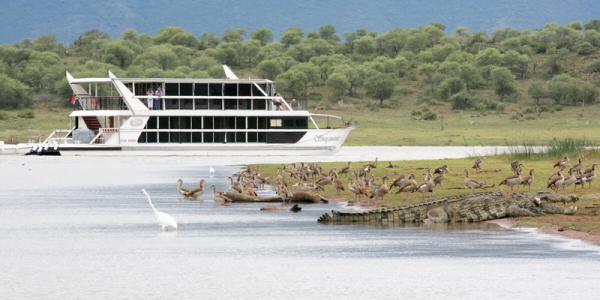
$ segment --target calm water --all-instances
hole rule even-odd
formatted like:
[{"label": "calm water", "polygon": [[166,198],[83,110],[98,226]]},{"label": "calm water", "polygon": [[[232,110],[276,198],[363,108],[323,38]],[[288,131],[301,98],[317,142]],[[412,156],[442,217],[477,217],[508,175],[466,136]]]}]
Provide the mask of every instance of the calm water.
[{"label": "calm water", "polygon": [[[526,298],[531,299],[597,299],[600,295],[600,249],[582,242],[541,235],[525,230],[504,230],[492,227],[477,226],[458,228],[428,227],[378,228],[373,227],[320,225],[316,222],[317,216],[335,207],[324,205],[306,205],[301,213],[277,212],[259,212],[260,205],[251,204],[223,207],[215,206],[208,192],[201,203],[181,200],[175,192],[175,180],[181,176],[189,186],[200,178],[208,178],[208,165],[223,165],[232,162],[212,159],[171,157],[156,158],[94,158],[72,157],[48,158],[13,156],[0,156],[0,269],[0,294],[4,299],[33,298],[103,299],[110,298],[186,298],[191,299],[256,298],[260,299],[317,298],[421,298],[428,297],[462,299]],[[172,215],[181,227],[177,233],[161,233],[141,192],[145,187],[153,197],[157,208]],[[224,177],[236,171],[236,167],[221,166],[206,185],[215,184],[221,191],[226,185]]]}]

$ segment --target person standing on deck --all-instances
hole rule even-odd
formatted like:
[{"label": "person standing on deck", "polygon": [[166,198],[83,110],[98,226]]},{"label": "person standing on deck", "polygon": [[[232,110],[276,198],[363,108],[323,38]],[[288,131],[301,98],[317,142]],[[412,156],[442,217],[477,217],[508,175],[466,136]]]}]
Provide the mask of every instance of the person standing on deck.
[{"label": "person standing on deck", "polygon": [[147,91],[147,104],[149,109],[152,110],[154,105],[154,93],[152,89],[153,88],[148,88]]},{"label": "person standing on deck", "polygon": [[155,94],[154,109],[157,110],[161,110],[161,104],[163,93],[161,86],[160,86],[156,89]]}]

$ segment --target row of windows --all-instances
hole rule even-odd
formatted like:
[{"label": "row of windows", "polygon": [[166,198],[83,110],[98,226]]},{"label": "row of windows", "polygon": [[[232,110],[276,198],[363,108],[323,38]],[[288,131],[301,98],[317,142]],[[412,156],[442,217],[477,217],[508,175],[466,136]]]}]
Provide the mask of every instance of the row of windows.
[{"label": "row of windows", "polygon": [[[135,83],[135,95],[140,96],[146,96],[148,89],[152,89],[154,91],[159,87],[164,88],[164,96],[239,96],[243,97],[254,96],[265,96],[254,84],[248,83],[165,83],[157,82],[153,83],[143,82],[145,83]],[[259,84],[260,88],[269,96],[272,88],[270,84]],[[131,83],[127,83],[126,85],[131,91],[133,87]]]},{"label": "row of windows", "polygon": [[229,110],[267,110],[267,99],[164,99],[163,97],[161,107],[168,109],[195,110],[205,110],[209,109],[214,110],[220,110],[224,109]]},{"label": "row of windows", "polygon": [[295,143],[301,139],[305,132],[152,132],[148,131],[141,134],[137,143]]},{"label": "row of windows", "polygon": [[223,117],[201,116],[194,117],[180,116],[166,117],[150,117],[146,125],[145,129],[269,129],[273,128],[288,129],[304,129],[308,128],[308,121],[306,117],[283,117],[279,118],[269,117]]}]

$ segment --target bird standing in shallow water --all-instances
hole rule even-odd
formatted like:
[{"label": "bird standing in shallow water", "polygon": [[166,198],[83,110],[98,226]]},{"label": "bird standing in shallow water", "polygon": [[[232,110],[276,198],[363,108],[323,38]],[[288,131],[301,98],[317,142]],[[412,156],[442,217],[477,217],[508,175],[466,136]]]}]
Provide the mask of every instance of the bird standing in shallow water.
[{"label": "bird standing in shallow water", "polygon": [[172,230],[176,231],[178,227],[176,222],[174,218],[171,216],[163,212],[157,210],[154,206],[151,200],[150,196],[146,191],[145,189],[142,189],[143,194],[145,195],[149,204],[153,211],[162,231],[167,231]]}]

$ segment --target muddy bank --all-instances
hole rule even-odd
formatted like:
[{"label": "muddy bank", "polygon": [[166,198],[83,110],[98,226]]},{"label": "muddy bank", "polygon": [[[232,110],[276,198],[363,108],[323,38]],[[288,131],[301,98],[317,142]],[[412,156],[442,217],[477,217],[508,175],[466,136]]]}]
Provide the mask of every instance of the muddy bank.
[{"label": "muddy bank", "polygon": [[[543,225],[536,228],[537,232],[542,234],[546,234],[555,235],[567,238],[581,240],[594,245],[600,246],[600,235],[592,234],[567,228],[554,225]],[[516,228],[515,225],[516,223],[514,219],[509,218],[500,219],[487,221],[484,223],[492,224],[496,225],[502,228],[509,229]]]}]

